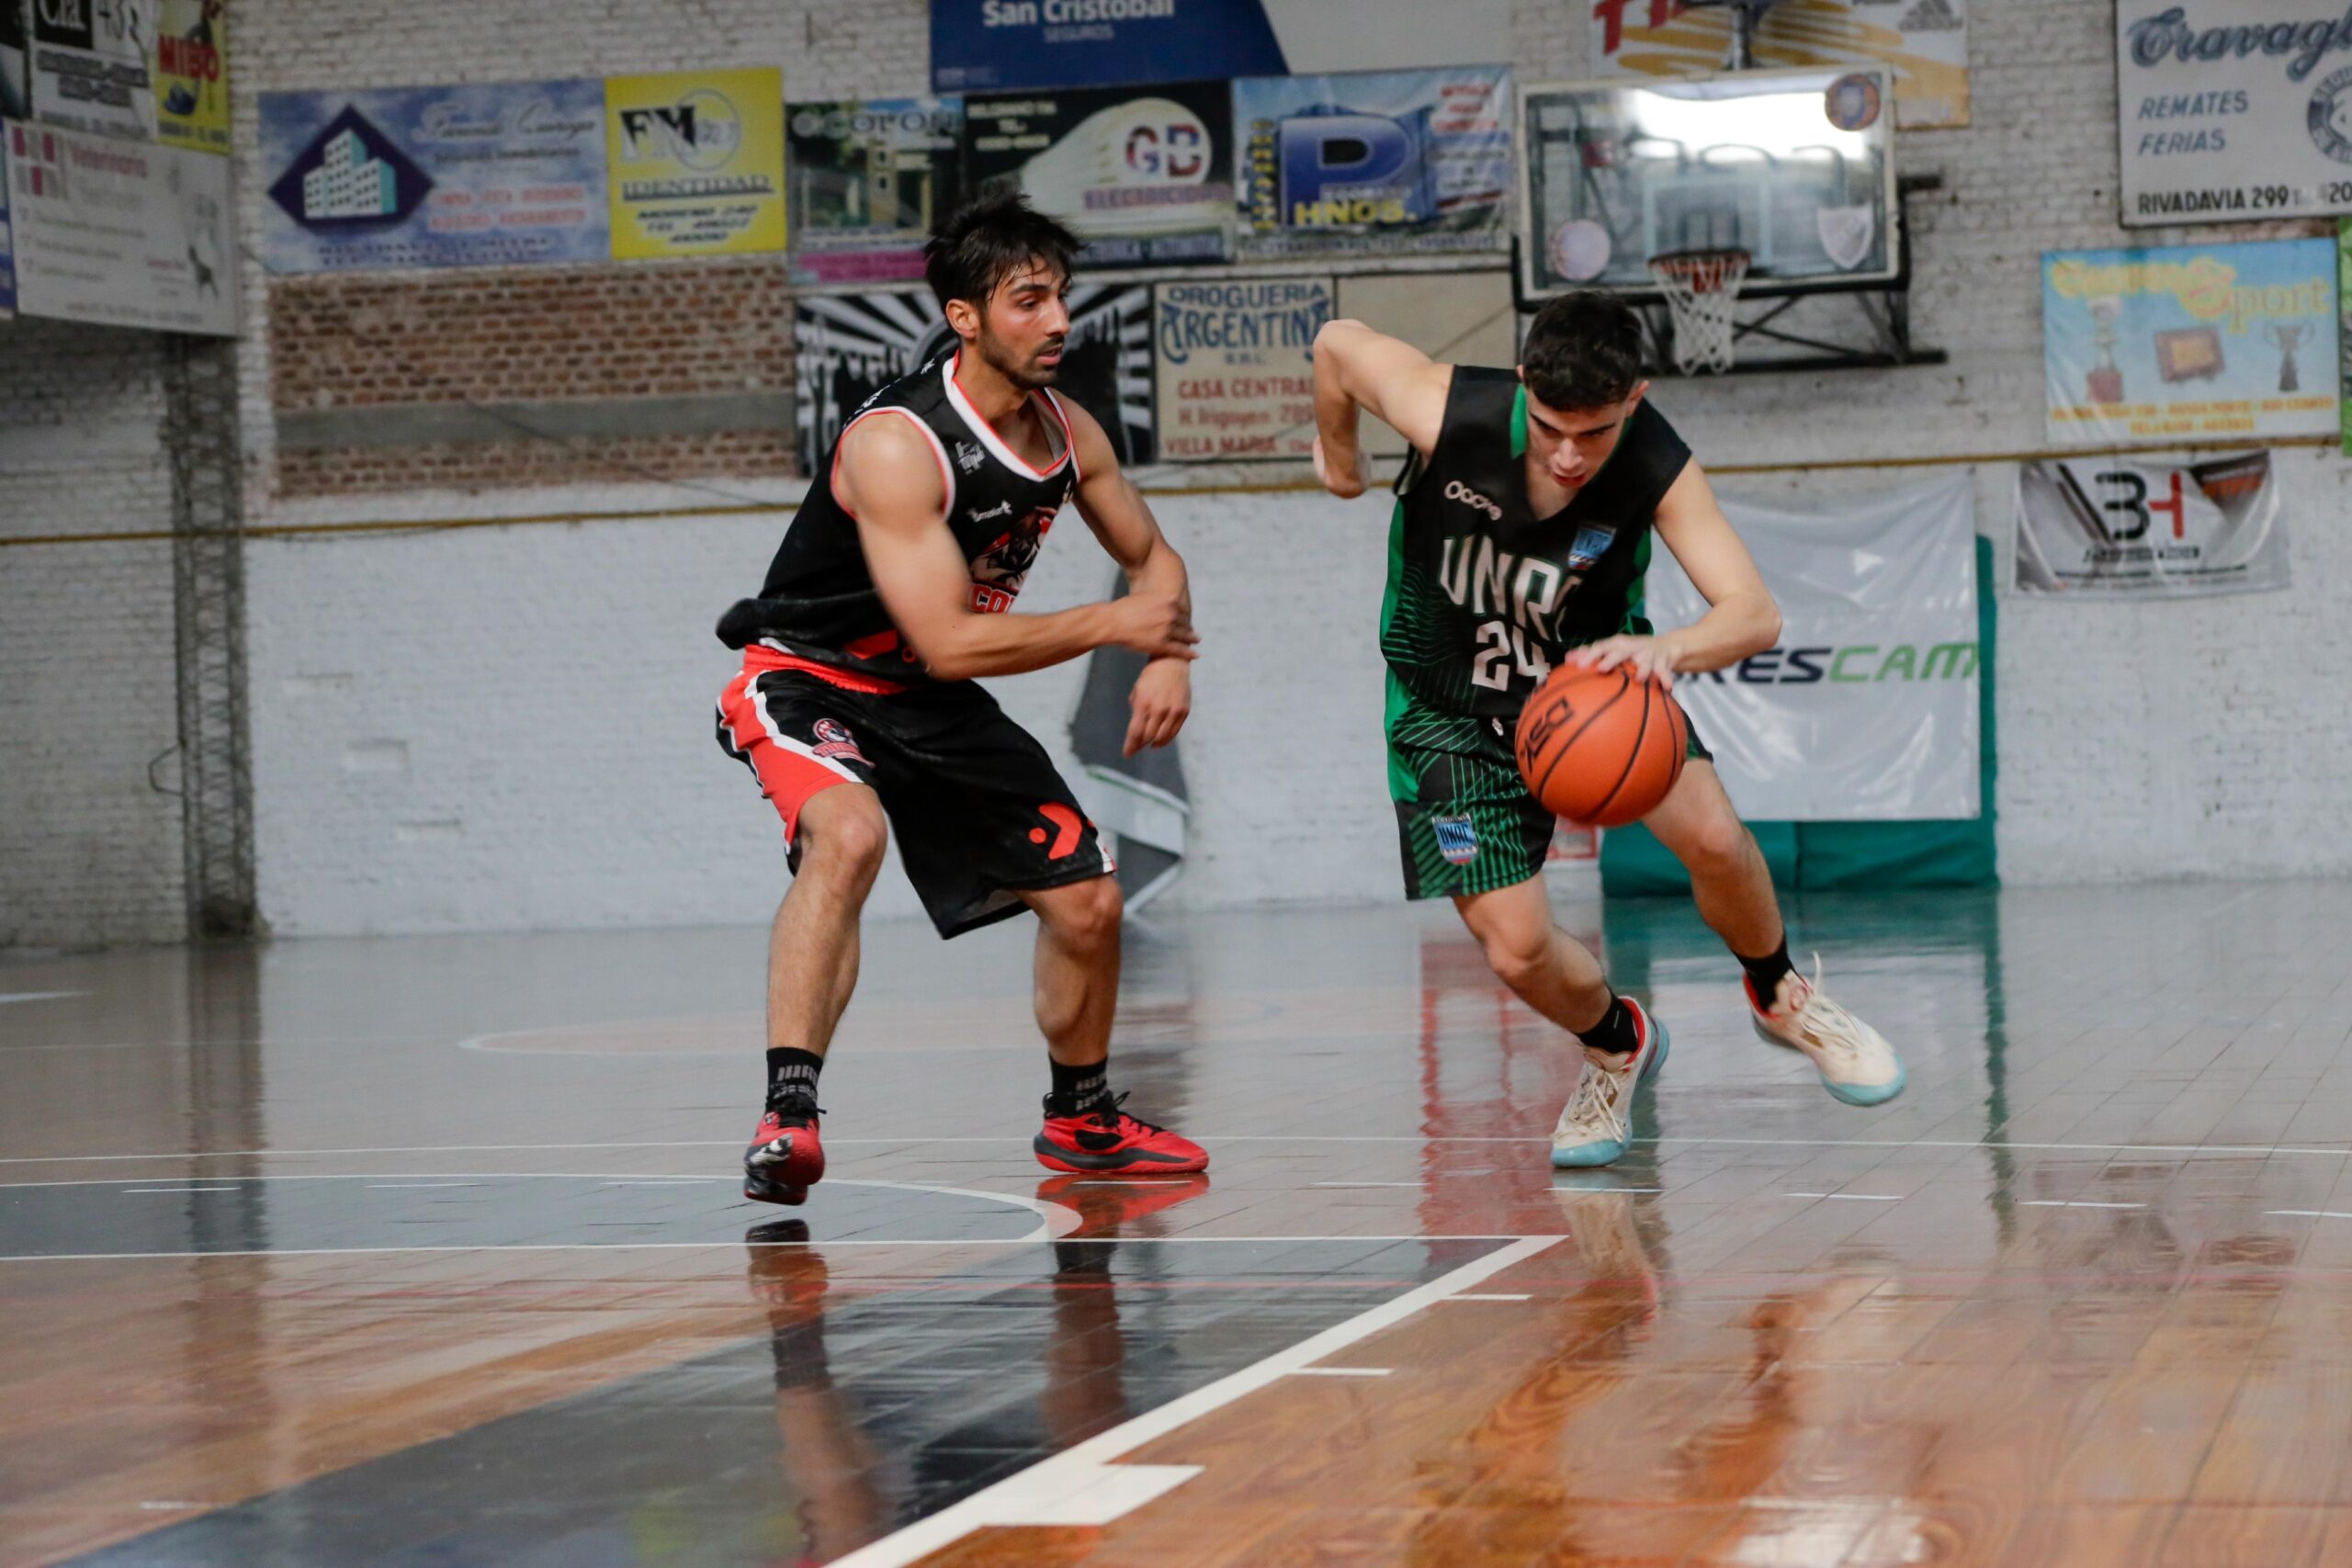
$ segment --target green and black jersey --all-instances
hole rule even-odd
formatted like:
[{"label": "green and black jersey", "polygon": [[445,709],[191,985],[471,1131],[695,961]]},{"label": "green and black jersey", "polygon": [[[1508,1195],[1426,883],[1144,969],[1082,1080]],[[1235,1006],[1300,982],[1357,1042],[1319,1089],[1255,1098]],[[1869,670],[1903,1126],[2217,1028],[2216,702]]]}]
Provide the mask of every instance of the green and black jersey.
[{"label": "green and black jersey", "polygon": [[1456,367],[1434,451],[1413,456],[1397,481],[1380,638],[1387,671],[1391,795],[1397,804],[1409,895],[1480,892],[1522,881],[1540,869],[1553,823],[1520,782],[1510,750],[1510,730],[1526,698],[1570,649],[1623,632],[1645,634],[1644,588],[1657,505],[1690,460],[1690,449],[1646,400],[1636,406],[1609,458],[1556,514],[1537,518],[1525,495],[1527,419],[1524,389],[1513,370]]}]

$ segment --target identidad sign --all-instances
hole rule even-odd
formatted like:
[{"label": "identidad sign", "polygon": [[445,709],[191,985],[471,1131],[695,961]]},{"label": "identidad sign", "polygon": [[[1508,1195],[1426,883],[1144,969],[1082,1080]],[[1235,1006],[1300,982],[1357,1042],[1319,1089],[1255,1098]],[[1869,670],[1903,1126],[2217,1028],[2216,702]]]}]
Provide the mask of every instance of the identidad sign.
[{"label": "identidad sign", "polygon": [[2352,10],[2338,6],[2333,15],[2311,0],[2116,0],[2117,59],[2121,165],[2121,222],[2127,226],[2162,225],[2352,212]]},{"label": "identidad sign", "polygon": [[1311,353],[1315,335],[1332,316],[1334,291],[1331,278],[1284,278],[1166,283],[1154,291],[1154,342],[1158,363],[1160,457],[1169,462],[1307,457],[1315,434]]}]

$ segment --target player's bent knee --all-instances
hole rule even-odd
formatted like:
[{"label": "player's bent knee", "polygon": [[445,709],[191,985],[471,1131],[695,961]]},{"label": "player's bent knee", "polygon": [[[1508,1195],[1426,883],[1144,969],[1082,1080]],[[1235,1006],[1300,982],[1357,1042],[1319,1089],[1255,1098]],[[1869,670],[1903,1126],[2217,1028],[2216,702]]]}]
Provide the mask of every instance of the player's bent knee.
[{"label": "player's bent knee", "polygon": [[1066,945],[1081,950],[1094,950],[1116,940],[1123,916],[1125,899],[1115,880],[1108,875],[1053,889],[1035,902],[1040,918]]},{"label": "player's bent knee", "polygon": [[1691,870],[1731,872],[1745,863],[1755,843],[1751,833],[1737,818],[1725,814],[1703,821],[1686,845]]},{"label": "player's bent knee", "polygon": [[870,881],[882,865],[888,848],[888,822],[877,802],[869,794],[838,787],[814,798],[804,810],[800,824],[800,875],[846,881]]}]

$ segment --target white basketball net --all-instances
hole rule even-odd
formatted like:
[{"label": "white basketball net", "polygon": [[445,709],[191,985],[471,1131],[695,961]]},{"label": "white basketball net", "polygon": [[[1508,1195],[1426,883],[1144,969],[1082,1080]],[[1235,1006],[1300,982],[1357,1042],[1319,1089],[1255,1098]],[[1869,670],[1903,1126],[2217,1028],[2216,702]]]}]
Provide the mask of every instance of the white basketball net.
[{"label": "white basketball net", "polygon": [[1748,252],[1739,250],[1679,252],[1652,257],[1647,265],[1664,292],[1674,323],[1674,361],[1684,374],[1729,371],[1734,363],[1734,310],[1751,259]]}]

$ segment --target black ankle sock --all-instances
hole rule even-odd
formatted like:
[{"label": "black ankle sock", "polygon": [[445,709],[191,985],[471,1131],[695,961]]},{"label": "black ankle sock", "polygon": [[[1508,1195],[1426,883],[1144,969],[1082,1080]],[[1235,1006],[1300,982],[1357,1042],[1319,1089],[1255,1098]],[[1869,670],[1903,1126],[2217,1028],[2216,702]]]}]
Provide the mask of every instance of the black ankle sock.
[{"label": "black ankle sock", "polygon": [[1794,972],[1788,952],[1786,934],[1770,954],[1756,958],[1741,957],[1736,954],[1757,997],[1766,1008],[1771,1007],[1776,999],[1778,987],[1782,978]]},{"label": "black ankle sock", "polygon": [[1048,1059],[1052,1076],[1052,1102],[1058,1114],[1081,1114],[1107,1097],[1107,1063],[1097,1063],[1080,1066],[1071,1066]]},{"label": "black ankle sock", "polygon": [[824,1058],[817,1054],[794,1048],[770,1048],[765,1053],[767,1076],[767,1097],[772,1102],[788,1094],[805,1093],[813,1099]]},{"label": "black ankle sock", "polygon": [[1578,1039],[1587,1047],[1618,1055],[1631,1054],[1637,1049],[1640,1043],[1638,1027],[1632,1010],[1622,998],[1612,993],[1609,1010],[1590,1030],[1577,1032]]}]

